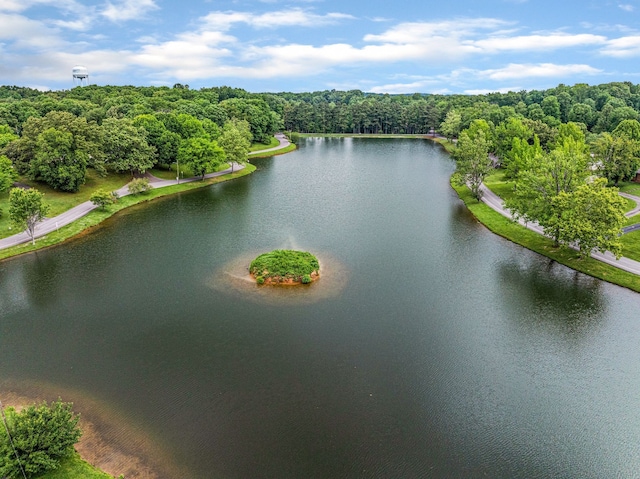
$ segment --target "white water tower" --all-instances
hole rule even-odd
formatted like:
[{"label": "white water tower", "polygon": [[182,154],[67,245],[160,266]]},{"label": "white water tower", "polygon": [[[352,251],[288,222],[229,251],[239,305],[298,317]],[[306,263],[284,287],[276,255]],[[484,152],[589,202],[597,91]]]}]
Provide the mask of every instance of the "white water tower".
[{"label": "white water tower", "polygon": [[73,67],[72,72],[73,80],[74,84],[79,86],[88,85],[89,80],[89,76],[88,69],[83,66],[78,65]]}]

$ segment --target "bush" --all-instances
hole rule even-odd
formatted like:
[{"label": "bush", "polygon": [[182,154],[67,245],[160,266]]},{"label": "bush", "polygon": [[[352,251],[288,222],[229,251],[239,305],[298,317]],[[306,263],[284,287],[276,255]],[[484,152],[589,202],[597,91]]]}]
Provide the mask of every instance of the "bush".
[{"label": "bush", "polygon": [[145,193],[151,189],[152,189],[152,185],[150,185],[148,178],[136,178],[131,181],[128,186],[128,190],[130,194],[134,194]]},{"label": "bush", "polygon": [[311,276],[308,274],[304,274],[306,275],[303,275],[301,280],[302,284],[308,284],[312,282]]},{"label": "bush", "polygon": [[108,192],[100,188],[91,195],[90,200],[93,204],[104,209],[108,206],[114,203],[119,199],[119,195],[116,191]]},{"label": "bush", "polygon": [[263,276],[257,276],[256,279],[257,284],[262,285],[260,284],[264,284],[265,280]]},{"label": "bush", "polygon": [[288,136],[291,143],[298,145],[300,141],[300,136],[298,132],[289,132]]},{"label": "bush", "polygon": [[304,275],[309,276],[309,282],[311,282],[311,274],[319,271],[319,264],[317,258],[308,252],[289,250],[275,250],[271,252],[263,254],[254,259],[250,265],[250,273],[257,277],[269,278],[275,282],[283,282],[288,280],[297,281],[302,281]]},{"label": "bush", "polygon": [[[15,479],[24,477],[20,465],[28,477],[58,468],[60,464],[60,459],[70,456],[74,451],[73,447],[82,435],[77,425],[80,417],[72,412],[70,403],[64,403],[59,399],[49,406],[45,401],[40,405],[32,405],[26,408],[19,413],[12,408],[6,408],[6,428],[0,428],[0,477]],[[11,437],[11,441],[7,434],[7,429]]]}]

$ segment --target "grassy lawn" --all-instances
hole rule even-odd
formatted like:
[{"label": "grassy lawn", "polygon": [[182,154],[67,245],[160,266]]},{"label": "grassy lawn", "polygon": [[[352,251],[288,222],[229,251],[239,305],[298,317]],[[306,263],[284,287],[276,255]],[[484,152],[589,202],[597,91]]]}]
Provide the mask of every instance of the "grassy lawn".
[{"label": "grassy lawn", "polygon": [[63,461],[58,469],[41,475],[35,476],[39,479],[113,479],[113,476],[112,476],[100,471],[88,463],[82,460],[76,452],[73,456]]},{"label": "grassy lawn", "polygon": [[279,155],[293,151],[297,149],[296,144],[290,144],[290,145],[282,149],[262,153],[258,152],[254,153],[249,153],[249,159],[254,158],[265,158],[273,156]]},{"label": "grassy lawn", "polygon": [[625,183],[620,183],[619,186],[620,191],[640,197],[640,185],[639,183],[629,182],[623,182]]},{"label": "grassy lawn", "polygon": [[117,203],[105,209],[95,209],[85,216],[55,232],[49,234],[36,240],[36,245],[32,246],[30,242],[9,248],[0,251],[0,259],[25,253],[60,243],[98,224],[119,211],[133,205],[178,192],[191,190],[233,179],[252,173],[257,168],[253,165],[247,164],[245,168],[234,173],[213,178],[156,189],[152,189],[147,193],[122,197]]},{"label": "grassy lawn", "polygon": [[[589,275],[640,292],[640,276],[629,273],[591,258],[580,259],[577,251],[564,247],[555,247],[552,240],[527,229],[519,224],[509,220],[483,203],[477,202],[472,196],[468,188],[452,185],[474,216],[482,223],[493,232],[529,249],[552,259],[571,268]],[[627,256],[626,249],[623,255]],[[636,240],[636,244],[640,243]]]},{"label": "grassy lawn", "polygon": [[[148,171],[149,173],[158,178],[166,180],[176,180],[176,164],[172,164],[169,170],[162,168],[154,168]],[[186,166],[180,166],[180,171],[181,173],[180,178],[190,178],[194,176],[192,170]],[[229,168],[229,164],[225,162],[217,167],[213,170],[206,172],[210,173],[224,170]]]},{"label": "grassy lawn", "polygon": [[[127,173],[123,174],[116,174],[112,173],[104,178],[100,177],[94,170],[88,169],[86,183],[81,187],[79,192],[75,193],[63,192],[53,189],[46,185],[22,178],[19,181],[37,189],[45,194],[45,202],[50,205],[50,209],[49,216],[55,216],[77,205],[89,200],[92,193],[101,188],[110,191],[116,190],[128,183],[131,179],[131,175]],[[0,194],[0,210],[2,214],[0,217],[0,238],[4,238],[16,234],[15,230],[11,228],[11,224],[9,218],[9,191]]]},{"label": "grassy lawn", "polygon": [[636,202],[627,198],[622,197],[626,204],[625,207],[625,212],[631,211],[633,209],[637,206]]},{"label": "grassy lawn", "polygon": [[[637,261],[640,261],[640,230],[629,233],[622,236],[623,250],[623,256],[624,256]],[[640,218],[636,218],[636,220],[633,224],[637,223]]]},{"label": "grassy lawn", "polygon": [[279,145],[279,140],[274,137],[272,137],[269,143],[253,143],[250,147],[250,152],[276,147]]},{"label": "grassy lawn", "polygon": [[486,177],[484,182],[486,186],[504,200],[511,199],[514,195],[515,182],[506,179],[504,170],[495,170],[492,174]]}]

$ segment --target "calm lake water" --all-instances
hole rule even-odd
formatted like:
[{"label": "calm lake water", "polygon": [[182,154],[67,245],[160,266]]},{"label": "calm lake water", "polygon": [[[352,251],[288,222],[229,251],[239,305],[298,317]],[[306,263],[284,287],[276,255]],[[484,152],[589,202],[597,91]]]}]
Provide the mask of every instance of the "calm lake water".
[{"label": "calm lake water", "polygon": [[[567,269],[496,236],[474,221],[448,184],[453,162],[435,145],[421,140],[309,139],[294,153],[255,162],[260,170],[248,177],[133,208],[93,233],[62,246],[0,263],[0,386],[15,388],[48,388],[64,399],[92,398],[154,443],[166,462],[193,478],[405,478],[445,477],[542,478],[640,478],[640,295]],[[246,259],[275,248],[300,248],[317,254],[328,274],[310,287],[275,292],[256,287],[241,279]]]}]

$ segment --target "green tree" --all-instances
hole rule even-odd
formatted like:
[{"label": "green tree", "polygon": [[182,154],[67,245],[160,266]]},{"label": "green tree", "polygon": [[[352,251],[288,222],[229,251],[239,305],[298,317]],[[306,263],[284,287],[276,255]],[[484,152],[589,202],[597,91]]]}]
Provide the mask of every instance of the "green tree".
[{"label": "green tree", "polygon": [[447,139],[451,140],[457,137],[460,133],[462,122],[462,116],[458,111],[454,110],[450,110],[447,114],[444,121],[440,125],[440,131]]},{"label": "green tree", "polygon": [[49,209],[49,205],[45,204],[43,199],[44,195],[40,192],[34,189],[11,188],[9,198],[9,213],[12,224],[17,228],[26,231],[32,240],[32,244],[35,244],[35,227],[46,215]]},{"label": "green tree", "polygon": [[102,124],[103,134],[103,149],[106,159],[106,164],[116,172],[130,171],[132,175],[136,172],[144,173],[148,169],[152,168],[154,164],[155,149],[146,142],[146,131],[141,127],[136,127],[130,119],[124,119],[106,118]]},{"label": "green tree", "polygon": [[74,144],[74,137],[71,132],[50,127],[37,136],[35,158],[30,162],[29,176],[38,181],[43,181],[53,188],[76,193],[85,181],[87,162],[87,156],[79,153]]},{"label": "green tree", "polygon": [[618,195],[618,188],[606,188],[606,179],[600,178],[592,182],[578,186],[572,193],[561,192],[553,200],[553,209],[561,213],[550,218],[549,227],[558,233],[558,241],[563,244],[570,245],[576,245],[579,249],[581,257],[588,257],[594,249],[602,252],[610,251],[619,259],[622,249],[622,244],[620,238],[623,226],[625,222],[625,200]]},{"label": "green tree", "polygon": [[0,149],[4,148],[7,145],[12,141],[16,140],[19,138],[8,125],[4,125],[0,124]]},{"label": "green tree", "polygon": [[129,193],[134,195],[136,194],[145,193],[153,188],[150,183],[148,178],[134,178],[128,185],[128,189]]},{"label": "green tree", "polygon": [[112,204],[118,201],[119,197],[118,193],[115,191],[109,192],[102,189],[97,189],[90,197],[90,201],[95,205],[103,209]]},{"label": "green tree", "polygon": [[638,159],[636,155],[638,151],[638,142],[630,139],[625,136],[615,136],[606,132],[599,135],[593,146],[594,159],[604,177],[613,182],[617,186],[620,181],[632,178],[635,174],[638,168]]},{"label": "green tree", "polygon": [[[250,132],[246,121],[240,122],[229,121],[225,123],[220,137],[218,141],[224,151],[227,161],[230,162],[233,173],[235,164],[242,164],[246,163],[251,142],[249,138]],[[242,126],[238,127],[238,123],[243,123],[247,126],[243,129]]]},{"label": "green tree", "polygon": [[1,193],[9,189],[17,178],[17,174],[10,159],[4,155],[0,155],[0,193]]},{"label": "green tree", "polygon": [[459,183],[466,184],[470,189],[474,197],[479,201],[482,196],[481,186],[484,179],[490,172],[493,168],[492,162],[488,154],[488,143],[482,130],[478,130],[477,134],[475,139],[471,139],[465,129],[459,136],[456,148],[453,153],[457,166],[456,173]]},{"label": "green tree", "polygon": [[508,169],[511,158],[511,151],[514,144],[513,139],[518,138],[527,142],[531,140],[534,134],[532,129],[528,126],[520,118],[511,117],[496,127],[495,132],[495,152],[500,159],[503,167]]},{"label": "green tree", "polygon": [[217,142],[200,137],[194,137],[182,142],[181,146],[178,152],[178,158],[180,162],[188,166],[195,175],[199,175],[204,179],[205,174],[224,162],[225,156],[224,150],[219,146]]},{"label": "green tree", "polygon": [[528,222],[536,222],[542,226],[546,234],[554,239],[557,246],[560,240],[559,219],[562,212],[558,203],[553,201],[561,192],[571,193],[579,186],[584,184],[589,172],[587,168],[587,159],[588,155],[584,153],[573,138],[567,138],[561,146],[548,153],[535,156],[529,169],[521,172],[516,183],[516,192],[515,197],[504,202],[515,218],[521,218]]},{"label": "green tree", "polygon": [[[70,167],[75,163],[80,163],[75,168],[80,172],[79,177],[74,180],[59,182],[63,184],[75,184],[80,185],[84,180],[84,173],[82,169],[89,165],[100,168],[103,157],[101,147],[101,130],[96,124],[88,123],[85,118],[79,118],[68,112],[53,111],[41,118],[31,117],[27,119],[22,130],[22,136],[5,147],[5,153],[13,162],[19,173],[28,174],[35,178],[44,176],[38,171],[41,164],[46,169],[53,169],[58,165],[64,168]],[[68,145],[64,148],[66,157],[55,160],[55,156],[51,156],[54,150],[62,147],[59,141]],[[49,150],[40,157],[40,165],[33,166],[29,164],[35,160],[42,147]],[[46,131],[51,129],[64,135],[57,135],[50,130],[44,139],[41,135]],[[57,178],[56,172],[47,172],[48,177]],[[61,137],[69,134],[71,135],[71,142]],[[68,174],[64,172],[59,176],[63,178]]]},{"label": "green tree", "polygon": [[536,157],[542,155],[543,151],[540,145],[540,142],[537,135],[535,135],[533,145],[530,145],[527,140],[516,137],[514,137],[511,150],[509,153],[509,160],[505,168],[507,177],[517,179],[521,171],[529,170],[535,162]]},{"label": "green tree", "polygon": [[3,419],[5,424],[0,435],[0,476],[12,479],[19,479],[23,477],[23,472],[30,477],[58,468],[62,459],[73,453],[73,447],[79,440],[81,432],[78,426],[79,416],[73,413],[71,403],[63,403],[60,399],[50,405],[45,402],[39,405],[31,405],[18,413],[12,408],[7,408],[6,413]]}]

